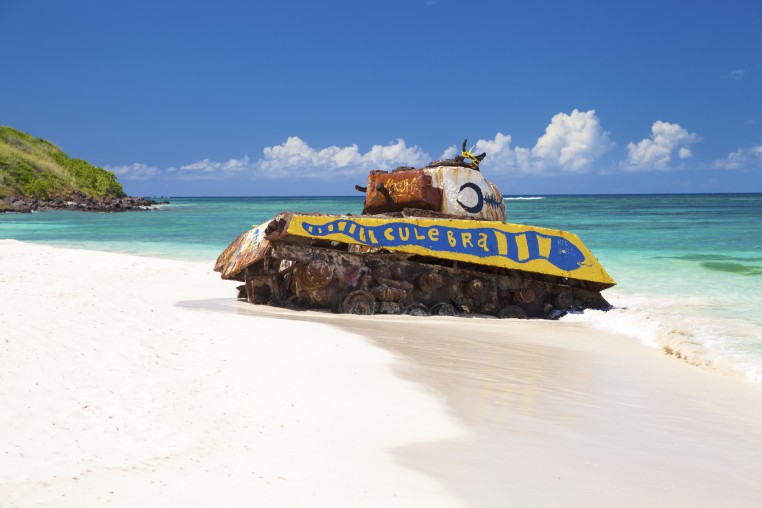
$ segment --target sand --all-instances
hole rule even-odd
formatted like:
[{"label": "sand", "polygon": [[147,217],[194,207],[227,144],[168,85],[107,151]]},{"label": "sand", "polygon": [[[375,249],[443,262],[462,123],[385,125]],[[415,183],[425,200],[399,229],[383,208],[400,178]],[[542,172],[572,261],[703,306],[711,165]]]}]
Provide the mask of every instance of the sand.
[{"label": "sand", "polygon": [[253,306],[233,299],[235,283],[220,280],[207,264],[53,247],[1,240],[0,253],[0,506],[473,506],[761,506],[762,497],[762,391],[757,385],[690,366],[630,337],[588,328],[581,323],[393,316],[356,317]]}]

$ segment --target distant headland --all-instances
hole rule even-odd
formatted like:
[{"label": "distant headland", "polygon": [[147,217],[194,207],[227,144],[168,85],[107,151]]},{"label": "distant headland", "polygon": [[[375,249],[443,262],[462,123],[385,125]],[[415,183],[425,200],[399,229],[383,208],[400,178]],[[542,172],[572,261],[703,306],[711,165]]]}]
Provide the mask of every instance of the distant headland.
[{"label": "distant headland", "polygon": [[116,212],[148,209],[152,206],[160,203],[146,198],[127,196],[114,173],[95,166],[84,160],[70,157],[53,143],[7,126],[0,126],[0,212],[26,212],[62,209],[97,212]]}]

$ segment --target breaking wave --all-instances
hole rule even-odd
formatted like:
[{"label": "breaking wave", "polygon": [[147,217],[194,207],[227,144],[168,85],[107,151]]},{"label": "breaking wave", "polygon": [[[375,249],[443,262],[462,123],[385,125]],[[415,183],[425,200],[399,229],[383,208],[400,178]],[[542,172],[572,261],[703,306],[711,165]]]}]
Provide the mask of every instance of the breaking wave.
[{"label": "breaking wave", "polygon": [[582,313],[571,313],[561,319],[576,322],[581,322],[600,329],[636,337],[646,345],[659,348],[665,353],[692,365],[716,371],[736,377],[743,377],[754,383],[762,384],[762,329],[757,325],[740,319],[712,316],[708,311],[712,305],[710,301],[701,297],[684,298],[678,305],[673,298],[665,296],[660,297],[612,293],[605,296],[615,307],[608,311],[587,310]]},{"label": "breaking wave", "polygon": [[531,196],[529,197],[503,197],[504,201],[521,200],[541,200],[546,198],[542,196]]}]

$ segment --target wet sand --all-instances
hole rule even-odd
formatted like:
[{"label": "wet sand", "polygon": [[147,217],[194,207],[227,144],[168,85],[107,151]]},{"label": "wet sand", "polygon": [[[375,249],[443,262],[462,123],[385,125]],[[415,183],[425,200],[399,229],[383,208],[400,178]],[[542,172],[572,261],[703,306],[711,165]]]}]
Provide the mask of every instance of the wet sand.
[{"label": "wet sand", "polygon": [[0,506],[135,506],[496,506],[760,506],[762,496],[762,390],[749,382],[701,370],[627,337],[588,328],[578,323],[461,318],[363,317],[255,306],[232,299],[235,284],[219,280],[206,265],[0,241],[0,349],[3,367],[0,371],[0,420],[6,439],[0,451]]}]

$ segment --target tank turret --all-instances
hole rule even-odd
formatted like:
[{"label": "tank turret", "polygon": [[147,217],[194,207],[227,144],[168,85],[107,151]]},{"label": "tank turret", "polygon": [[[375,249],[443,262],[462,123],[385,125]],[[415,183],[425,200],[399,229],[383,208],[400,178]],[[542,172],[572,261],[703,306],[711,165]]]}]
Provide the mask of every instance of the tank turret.
[{"label": "tank turret", "polygon": [[475,156],[465,149],[468,140],[464,140],[462,155],[455,158],[435,161],[424,168],[400,167],[390,172],[378,170],[369,172],[366,187],[355,186],[357,190],[366,193],[363,214],[380,214],[412,209],[436,212],[456,218],[504,221],[506,218],[505,207],[501,193],[496,186],[483,177],[478,165],[484,158],[486,154]]}]

